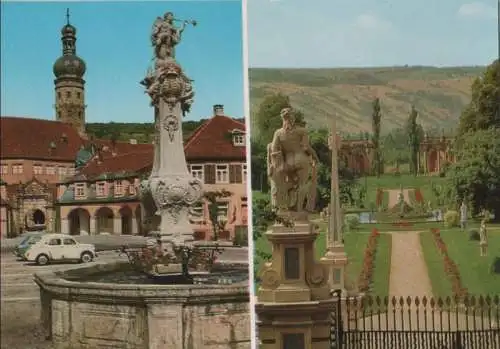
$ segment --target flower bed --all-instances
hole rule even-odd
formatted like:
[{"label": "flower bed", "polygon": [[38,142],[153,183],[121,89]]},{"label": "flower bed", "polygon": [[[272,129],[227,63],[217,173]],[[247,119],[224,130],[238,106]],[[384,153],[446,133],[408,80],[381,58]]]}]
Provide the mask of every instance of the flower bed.
[{"label": "flower bed", "polygon": [[454,297],[465,297],[468,293],[467,289],[463,285],[458,268],[455,262],[449,257],[447,247],[440,234],[439,229],[433,228],[431,231],[437,248],[443,258],[443,266],[446,274],[447,274],[452,286],[452,290]]},{"label": "flower bed", "polygon": [[411,227],[413,224],[411,222],[404,220],[400,220],[395,222],[394,223],[393,221],[392,226],[401,228],[406,227]]},{"label": "flower bed", "polygon": [[363,264],[358,280],[359,292],[368,292],[373,278],[373,274],[375,265],[375,256],[377,248],[378,241],[380,234],[378,230],[374,228],[371,233],[364,251]]}]

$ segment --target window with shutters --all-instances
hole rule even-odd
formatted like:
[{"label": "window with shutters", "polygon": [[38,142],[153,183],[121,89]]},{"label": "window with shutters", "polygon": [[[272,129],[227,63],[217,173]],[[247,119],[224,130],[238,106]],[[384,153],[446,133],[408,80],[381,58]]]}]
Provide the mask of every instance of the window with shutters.
[{"label": "window with shutters", "polygon": [[216,182],[216,172],[215,165],[213,164],[207,164],[205,165],[204,166],[204,183],[207,184],[215,184]]},{"label": "window with shutters", "polygon": [[39,175],[43,174],[43,169],[42,165],[39,164],[35,164],[33,167],[33,172],[35,175]]},{"label": "window with shutters", "polygon": [[203,165],[190,165],[190,172],[193,177],[198,179],[202,181],[203,183],[204,179],[204,172]]},{"label": "window with shutters", "polygon": [[229,168],[229,182],[232,183],[242,183],[242,168],[240,164],[231,164]]},{"label": "window with shutters", "polygon": [[85,183],[76,183],[75,186],[75,198],[81,198],[85,197],[86,193],[85,191],[86,187]]},{"label": "window with shutters", "polygon": [[103,197],[105,196],[105,192],[106,182],[97,182],[96,185],[96,193],[97,197]]},{"label": "window with shutters", "polygon": [[217,164],[219,165],[216,165],[216,175],[215,182],[218,183],[229,183],[229,167],[227,164],[221,165]]},{"label": "window with shutters", "polygon": [[242,167],[242,183],[246,183],[247,181],[247,164],[243,164]]}]

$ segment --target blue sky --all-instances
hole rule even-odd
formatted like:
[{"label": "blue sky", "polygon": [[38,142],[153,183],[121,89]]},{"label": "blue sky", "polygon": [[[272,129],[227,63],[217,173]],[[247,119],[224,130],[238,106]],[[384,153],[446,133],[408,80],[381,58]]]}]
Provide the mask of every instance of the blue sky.
[{"label": "blue sky", "polygon": [[487,65],[497,57],[497,0],[481,0],[476,2],[469,0],[351,0],[248,0],[249,39],[248,46],[250,67],[338,67],[412,65],[452,66],[461,65]]},{"label": "blue sky", "polygon": [[224,104],[227,116],[244,117],[242,22],[241,1],[180,1],[160,2],[40,2],[1,2],[1,114],[5,116],[23,116],[55,120],[54,105],[53,63],[61,54],[60,30],[66,21],[66,7],[70,8],[71,16],[70,21],[77,29],[77,53],[87,63],[86,84],[87,122],[153,122],[153,112],[149,105],[149,99],[139,82],[145,75],[153,54],[150,42],[150,32],[155,18],[170,10],[180,19],[197,19],[197,27],[188,27],[183,34],[183,40],[176,50],[177,58],[190,78],[194,80],[195,100],[192,110],[185,120],[195,120],[212,116],[213,104]]}]

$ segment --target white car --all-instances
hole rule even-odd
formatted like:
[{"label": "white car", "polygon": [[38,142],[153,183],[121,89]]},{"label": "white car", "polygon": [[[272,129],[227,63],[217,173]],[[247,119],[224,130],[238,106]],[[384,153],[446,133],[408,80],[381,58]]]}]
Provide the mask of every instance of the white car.
[{"label": "white car", "polygon": [[53,261],[78,261],[82,263],[87,263],[92,262],[97,255],[93,244],[82,244],[77,242],[72,236],[63,234],[45,234],[26,251],[23,259],[29,262],[34,262],[40,265],[45,265]]}]

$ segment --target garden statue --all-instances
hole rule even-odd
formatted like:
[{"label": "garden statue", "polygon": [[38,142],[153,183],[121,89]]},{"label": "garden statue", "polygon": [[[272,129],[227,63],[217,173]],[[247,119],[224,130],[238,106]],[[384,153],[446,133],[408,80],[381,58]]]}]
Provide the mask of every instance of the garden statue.
[{"label": "garden statue", "polygon": [[400,216],[401,218],[404,216],[405,212],[405,203],[403,189],[401,185],[400,191],[398,195],[398,204],[400,212]]},{"label": "garden statue", "polygon": [[304,127],[296,125],[294,113],[291,108],[283,108],[280,113],[283,123],[283,127],[275,131],[272,142],[268,146],[268,174],[271,184],[271,190],[273,198],[273,206],[280,210],[291,212],[302,212],[313,209],[315,204],[315,198],[316,184],[316,166],[319,162],[319,158],[309,142],[307,131]]},{"label": "garden statue", "polygon": [[479,241],[480,249],[480,255],[482,256],[486,256],[487,252],[487,247],[488,243],[487,240],[487,236],[486,221],[484,218],[481,222],[480,229],[479,228],[480,242]]},{"label": "garden statue", "polygon": [[460,208],[460,225],[462,230],[464,230],[466,229],[467,217],[467,206],[464,199],[464,201],[462,201]]}]

